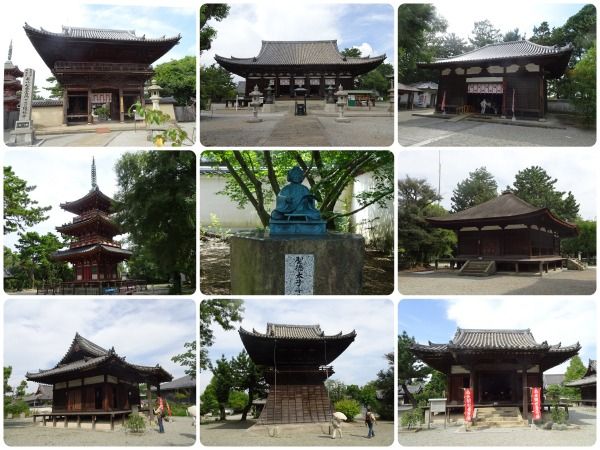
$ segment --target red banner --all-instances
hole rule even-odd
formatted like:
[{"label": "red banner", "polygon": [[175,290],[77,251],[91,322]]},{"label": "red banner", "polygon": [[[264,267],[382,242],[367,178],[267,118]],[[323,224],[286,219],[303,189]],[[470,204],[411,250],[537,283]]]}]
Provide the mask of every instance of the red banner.
[{"label": "red banner", "polygon": [[533,420],[537,420],[541,419],[541,388],[537,387],[533,387],[531,390],[531,396],[532,414]]},{"label": "red banner", "polygon": [[464,418],[466,422],[472,422],[473,418],[474,409],[473,394],[473,388],[464,388]]}]

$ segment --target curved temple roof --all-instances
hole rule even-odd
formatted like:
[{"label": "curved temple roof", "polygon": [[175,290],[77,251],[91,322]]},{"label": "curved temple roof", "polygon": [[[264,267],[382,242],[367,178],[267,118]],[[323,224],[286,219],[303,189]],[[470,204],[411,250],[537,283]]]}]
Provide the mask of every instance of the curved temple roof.
[{"label": "curved temple roof", "polygon": [[111,255],[115,258],[123,260],[129,258],[133,253],[129,250],[114,246],[102,244],[93,244],[85,246],[76,247],[61,251],[57,251],[51,254],[51,258],[59,261],[72,259],[73,256],[88,256],[95,253],[101,253]]},{"label": "curved temple roof", "polygon": [[89,191],[86,195],[76,200],[69,202],[61,203],[59,207],[69,212],[76,214],[80,214],[85,211],[92,209],[96,209],[108,212],[112,209],[113,200],[105,194],[96,186]]},{"label": "curved temple roof", "polygon": [[240,327],[239,331],[240,337],[251,359],[258,365],[272,366],[276,365],[292,365],[296,366],[317,365],[328,365],[338,357],[354,340],[357,334],[354,330],[350,333],[345,334],[341,332],[334,335],[326,335],[321,329],[319,325],[296,325],[267,323],[267,333],[261,333],[255,330],[250,332]]},{"label": "curved temple roof", "polygon": [[372,70],[386,59],[385,55],[361,57],[346,57],[339,52],[336,40],[302,41],[263,41],[260,52],[257,56],[246,58],[233,57],[229,58],[215,55],[215,60],[226,69],[235,73],[241,72],[247,68],[256,68],[266,66],[274,67],[285,66],[339,66],[349,70],[353,68],[358,70],[362,73]]},{"label": "curved temple roof", "polygon": [[521,199],[512,193],[506,192],[497,197],[465,210],[443,216],[426,218],[427,222],[437,227],[455,229],[460,227],[475,226],[521,224],[523,220],[530,220],[534,218],[541,218],[545,226],[558,232],[562,235],[577,235],[577,226],[564,221],[556,216],[547,208],[538,208]]}]

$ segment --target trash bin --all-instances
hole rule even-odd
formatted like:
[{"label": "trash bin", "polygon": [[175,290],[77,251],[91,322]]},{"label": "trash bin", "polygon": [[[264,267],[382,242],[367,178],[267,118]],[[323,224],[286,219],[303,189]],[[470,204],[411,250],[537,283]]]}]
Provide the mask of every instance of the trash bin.
[{"label": "trash bin", "polygon": [[297,102],[296,107],[295,115],[299,115],[301,116],[306,115],[306,109],[304,104],[302,103],[298,103]]}]

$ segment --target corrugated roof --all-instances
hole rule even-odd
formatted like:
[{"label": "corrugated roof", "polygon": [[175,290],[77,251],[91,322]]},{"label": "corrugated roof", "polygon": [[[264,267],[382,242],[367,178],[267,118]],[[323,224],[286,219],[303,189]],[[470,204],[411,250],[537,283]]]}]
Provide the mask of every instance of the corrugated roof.
[{"label": "corrugated roof", "polygon": [[564,47],[552,46],[544,46],[525,40],[520,41],[493,43],[466,53],[448,58],[436,59],[430,65],[440,65],[458,62],[468,62],[483,61],[534,56],[558,55],[572,51],[573,47],[569,45]]},{"label": "corrugated roof", "polygon": [[263,39],[261,49],[258,55],[250,58],[236,58],[238,57],[225,58],[218,55],[214,56],[217,62],[225,62],[248,65],[274,65],[278,66],[291,65],[353,65],[369,63],[380,60],[382,63],[385,59],[385,55],[361,57],[346,57],[340,53],[337,44],[337,40],[293,41],[264,41]]}]

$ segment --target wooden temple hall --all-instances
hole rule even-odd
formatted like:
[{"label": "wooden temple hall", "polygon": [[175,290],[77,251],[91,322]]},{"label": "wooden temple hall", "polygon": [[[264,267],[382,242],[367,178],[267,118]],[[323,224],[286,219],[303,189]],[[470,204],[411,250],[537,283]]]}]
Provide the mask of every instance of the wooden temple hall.
[{"label": "wooden temple hall", "polygon": [[[133,411],[142,409],[139,385],[147,384],[148,405],[153,405],[151,386],[155,386],[160,394],[160,383],[170,381],[174,378],[160,366],[144,366],[126,362],[125,357],[119,356],[113,348],[107,350],[77,334],[66,353],[53,368],[26,373],[26,380],[52,386],[52,412],[39,412],[34,414],[34,423],[39,416],[45,424],[50,419],[55,427],[57,420],[63,420],[66,428],[70,422],[76,422],[79,428],[82,419],[91,419],[93,428],[98,420],[109,420],[112,430],[115,418],[123,419]],[[152,414],[152,407],[146,409],[148,414]]]},{"label": "wooden temple hall", "polygon": [[486,113],[507,117],[512,115],[514,101],[515,116],[543,118],[547,110],[547,88],[549,79],[557,79],[563,76],[572,53],[573,47],[542,46],[525,40],[491,44],[460,55],[418,64],[418,67],[435,69],[439,70],[438,92],[436,110],[454,113],[481,111],[481,102],[485,99],[489,105],[486,109]]},{"label": "wooden temple hall", "polygon": [[119,30],[63,26],[60,33],[34,28],[26,23],[24,29],[33,46],[63,88],[63,124],[92,123],[94,109],[98,107],[107,107],[111,120],[121,122],[134,119],[127,114],[130,107],[138,100],[144,105],[144,85],[154,74],[151,64],[163,56],[179,42],[182,36],[154,38],[136,35],[135,30]]},{"label": "wooden temple hall", "polygon": [[262,41],[262,46],[257,56],[243,58],[235,57],[228,58],[216,55],[214,60],[225,69],[245,79],[245,96],[247,97],[256,85],[263,94],[270,85],[275,98],[287,98],[294,97],[296,88],[306,89],[306,96],[324,99],[327,93],[326,89],[330,86],[336,90],[341,84],[344,90],[354,89],[354,81],[356,77],[372,70],[384,62],[386,55],[359,57],[347,57],[341,54],[337,45],[337,40],[321,40],[317,41]]},{"label": "wooden temple hall", "polygon": [[505,191],[500,196],[470,208],[444,216],[426,218],[431,226],[453,230],[457,234],[458,241],[455,254],[451,261],[459,266],[463,274],[490,274],[497,270],[522,271],[532,270],[541,272],[562,267],[565,260],[560,251],[560,242],[562,238],[578,235],[577,226],[562,220],[548,209],[535,207],[521,199],[509,191]]},{"label": "wooden temple hall", "polygon": [[253,362],[257,365],[265,367],[265,378],[269,386],[268,398],[258,420],[258,424],[279,424],[327,422],[332,419],[333,407],[325,387],[324,383],[334,372],[330,364],[347,349],[357,336],[355,331],[345,334],[326,335],[318,325],[288,325],[267,323],[266,333],[261,333],[255,330],[249,332],[240,327],[239,334],[245,348]]},{"label": "wooden temple hall", "polygon": [[507,406],[520,407],[525,419],[530,403],[530,387],[543,387],[543,373],[577,355],[581,347],[578,343],[566,346],[559,344],[551,345],[546,342],[538,343],[529,329],[522,330],[498,329],[464,329],[458,328],[452,340],[446,343],[413,344],[410,349],[412,353],[430,367],[446,375],[446,397],[450,406],[459,407],[463,405],[463,388],[473,388],[473,398],[475,407]]}]

